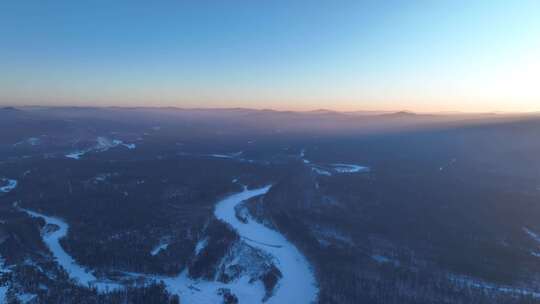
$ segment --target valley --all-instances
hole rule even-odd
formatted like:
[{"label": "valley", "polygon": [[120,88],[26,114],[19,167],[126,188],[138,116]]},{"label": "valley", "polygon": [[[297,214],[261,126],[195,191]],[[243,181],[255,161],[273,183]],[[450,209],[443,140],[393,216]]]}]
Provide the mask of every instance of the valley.
[{"label": "valley", "polygon": [[[0,293],[7,303],[444,303],[538,303],[539,246],[535,236],[540,230],[539,160],[531,156],[539,151],[539,118],[454,121],[444,118],[429,123],[412,115],[396,124],[396,128],[365,133],[375,118],[341,117],[336,114],[268,113],[246,110],[198,111],[199,118],[181,111],[98,109],[67,109],[35,110],[21,109],[16,118],[11,111],[0,122],[24,125],[16,133],[0,130],[0,222]],[[315,127],[321,120],[334,121],[342,128],[326,130]],[[283,129],[281,118],[298,114],[297,125]],[[69,117],[84,117],[84,125]]]}]

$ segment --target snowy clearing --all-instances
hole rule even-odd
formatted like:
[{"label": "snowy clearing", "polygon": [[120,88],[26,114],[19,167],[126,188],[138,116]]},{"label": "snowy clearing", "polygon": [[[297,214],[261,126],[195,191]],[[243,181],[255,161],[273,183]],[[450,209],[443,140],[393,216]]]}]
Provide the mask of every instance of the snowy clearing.
[{"label": "snowy clearing", "polygon": [[232,156],[224,154],[210,154],[207,156],[217,158],[225,158],[230,159],[228,158],[233,158]]},{"label": "snowy clearing", "polygon": [[85,153],[86,155],[86,151],[77,151],[65,155],[66,158],[69,158],[77,160],[81,158]]},{"label": "snowy clearing", "polygon": [[260,303],[265,292],[264,287],[260,281],[253,283],[249,283],[250,277],[244,276],[237,280],[227,284],[216,281],[206,281],[204,280],[196,281],[188,277],[186,271],[174,278],[166,278],[162,279],[170,293],[179,295],[182,303],[191,304],[223,303],[223,298],[219,293],[219,289],[230,289],[238,299],[240,304],[245,303],[245,304]]},{"label": "snowy clearing", "polygon": [[298,157],[302,160],[304,164],[310,164],[311,162],[307,159],[305,157],[305,149],[302,149],[300,152],[299,156]]}]

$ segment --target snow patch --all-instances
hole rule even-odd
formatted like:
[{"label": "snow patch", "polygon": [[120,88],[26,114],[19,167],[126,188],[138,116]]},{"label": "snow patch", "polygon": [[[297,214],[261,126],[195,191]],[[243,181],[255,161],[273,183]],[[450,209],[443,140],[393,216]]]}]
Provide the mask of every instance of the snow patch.
[{"label": "snow patch", "polygon": [[0,184],[4,184],[4,186],[0,187],[0,192],[7,193],[11,191],[17,187],[18,183],[18,181],[13,179],[1,178],[0,179]]},{"label": "snow patch", "polygon": [[201,240],[196,244],[195,251],[195,255],[199,255],[202,250],[207,246],[208,241],[206,238]]},{"label": "snow patch", "polygon": [[244,276],[234,281],[228,283],[224,283],[215,281],[197,280],[193,280],[188,277],[186,270],[178,276],[174,278],[166,278],[162,279],[167,288],[170,293],[179,295],[182,303],[195,304],[223,303],[223,297],[219,291],[223,289],[229,289],[237,298],[239,303],[261,303],[261,299],[265,292],[263,284],[259,281],[251,282],[248,276]]},{"label": "snow patch", "polygon": [[85,149],[72,152],[65,155],[65,157],[73,159],[78,160],[87,153],[92,152],[103,152],[107,151],[112,148],[118,147],[119,146],[123,146],[131,150],[136,148],[136,144],[130,143],[132,144],[125,143],[121,140],[115,139],[109,139],[101,136],[96,138],[96,144],[92,147]]},{"label": "snow patch", "polygon": [[[255,221],[248,219],[246,223],[239,220],[235,215],[235,207],[244,201],[257,196],[265,194],[269,191],[270,186],[265,187],[252,190],[246,190],[228,197],[218,203],[215,210],[215,216],[219,219],[229,224],[235,229],[242,239],[246,240],[252,247],[259,249],[263,252],[269,254],[274,260],[276,266],[282,274],[282,278],[278,283],[272,297],[266,303],[310,303],[316,300],[318,292],[314,275],[306,259],[293,244],[288,241],[283,235]],[[252,301],[246,303],[255,303]]]},{"label": "snow patch", "polygon": [[136,144],[135,143],[127,144],[123,143],[122,145],[131,150],[136,148]]},{"label": "snow patch", "polygon": [[372,255],[371,258],[380,264],[392,264],[397,267],[400,265],[399,261],[396,260],[383,255],[381,255],[375,254],[377,255]]},{"label": "snow patch", "polygon": [[113,174],[109,173],[102,173],[97,175],[91,180],[94,184],[96,184],[105,182],[108,180],[114,175],[117,175],[117,173]]},{"label": "snow patch", "polygon": [[299,156],[298,157],[302,160],[304,164],[310,164],[311,162],[307,159],[305,157],[305,149],[302,149],[300,152]]},{"label": "snow patch", "polygon": [[162,251],[167,249],[169,245],[168,243],[161,243],[155,247],[150,253],[152,256],[156,256],[157,255]]},{"label": "snow patch", "polygon": [[335,163],[337,164],[331,164],[331,165],[336,172],[341,173],[353,173],[368,172],[370,171],[369,167],[359,165],[351,164]]},{"label": "snow patch", "polygon": [[327,176],[331,176],[332,174],[332,173],[326,170],[319,168],[315,167],[311,167],[312,170],[316,173],[320,175]]},{"label": "snow patch", "polygon": [[230,159],[237,158],[244,153],[242,152],[244,151],[240,151],[238,152],[222,154],[209,154],[206,156],[217,158],[223,158]]},{"label": "snow patch", "polygon": [[231,155],[223,154],[209,154],[208,156],[216,158],[232,158],[232,156]]},{"label": "snow patch", "polygon": [[30,137],[26,139],[18,142],[14,144],[13,143],[13,148],[14,147],[25,144],[32,146],[35,146],[40,144],[41,143],[41,139],[37,137]]},{"label": "snow patch", "polygon": [[540,243],[540,235],[537,234],[531,230],[525,227],[522,228],[524,232],[530,236],[531,238],[535,240],[535,241]]},{"label": "snow patch", "polygon": [[[243,240],[252,247],[269,256],[280,271],[282,276],[274,290],[274,294],[264,303],[312,303],[317,299],[318,291],[314,275],[307,261],[294,245],[289,242],[280,233],[252,220],[243,223],[237,219],[235,209],[237,205],[253,197],[259,196],[268,192],[270,186],[251,190],[244,189],[244,191],[234,194],[217,203],[214,214],[217,218],[232,226]],[[152,279],[163,281],[170,293],[179,295],[183,302],[193,304],[222,303],[223,299],[223,290],[230,290],[238,299],[238,303],[262,303],[266,293],[263,283],[259,280],[252,280],[249,275],[243,275],[227,283],[217,281],[195,280],[189,278],[186,270],[175,277],[162,277],[156,276]],[[194,251],[203,250],[204,240],[198,243]]]}]

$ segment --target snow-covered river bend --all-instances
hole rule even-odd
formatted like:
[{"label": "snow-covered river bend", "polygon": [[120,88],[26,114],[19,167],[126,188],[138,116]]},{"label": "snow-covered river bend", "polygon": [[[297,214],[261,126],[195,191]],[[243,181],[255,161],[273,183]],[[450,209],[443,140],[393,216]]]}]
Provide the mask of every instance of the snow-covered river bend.
[{"label": "snow-covered river bend", "polygon": [[[276,265],[282,273],[282,277],[274,291],[274,295],[264,303],[274,304],[292,303],[297,304],[308,304],[316,301],[318,294],[316,280],[308,262],[298,249],[281,234],[249,218],[245,223],[240,221],[235,214],[235,206],[251,198],[266,194],[269,190],[270,186],[250,190],[245,189],[241,192],[228,196],[217,203],[214,214],[220,220],[228,224],[235,229],[241,238],[252,246],[272,256]],[[263,285],[259,282],[250,283],[248,277],[241,277],[236,281],[226,284],[214,281],[192,281],[184,272],[176,278],[163,279],[171,293],[179,294],[183,303],[194,304],[221,303],[221,297],[217,294],[218,288],[227,288],[238,297],[239,303],[262,303],[265,293]]]},{"label": "snow-covered river bend", "polygon": [[287,240],[282,234],[263,225],[257,222],[252,219],[248,219],[245,223],[240,221],[235,215],[235,207],[242,202],[256,196],[265,194],[269,191],[270,186],[251,190],[244,189],[244,191],[230,196],[219,202],[216,207],[215,212],[216,217],[232,226],[242,238],[252,246],[257,248],[269,254],[275,259],[276,265],[281,271],[283,276],[280,281],[277,289],[267,303],[310,303],[316,300],[318,291],[314,275],[307,260],[294,245]]},{"label": "snow-covered river bend", "polygon": [[[314,274],[307,260],[294,245],[278,232],[250,219],[243,223],[235,216],[235,206],[251,198],[266,194],[269,190],[270,186],[250,190],[246,189],[240,192],[230,195],[217,203],[215,210],[215,217],[234,228],[241,238],[250,245],[270,255],[282,276],[274,290],[274,294],[264,303],[277,304],[287,303],[302,304],[308,304],[316,301],[318,294],[318,289]],[[222,303],[222,297],[218,292],[220,288],[227,288],[238,297],[239,303],[261,303],[265,295],[264,285],[260,281],[250,282],[250,277],[244,276],[232,282],[226,283],[215,281],[193,280],[187,276],[185,269],[180,275],[173,277],[164,277],[147,274],[133,274],[153,281],[163,281],[170,293],[179,295],[182,303],[197,304]],[[101,291],[119,288],[120,284],[100,281],[89,271],[77,263],[61,246],[60,239],[66,236],[69,228],[68,224],[59,218],[47,216],[33,211],[22,209],[31,216],[44,219],[47,224],[57,226],[56,230],[42,234],[44,241],[51,251],[59,265],[67,271],[71,278],[82,285],[91,285],[96,287]]]}]

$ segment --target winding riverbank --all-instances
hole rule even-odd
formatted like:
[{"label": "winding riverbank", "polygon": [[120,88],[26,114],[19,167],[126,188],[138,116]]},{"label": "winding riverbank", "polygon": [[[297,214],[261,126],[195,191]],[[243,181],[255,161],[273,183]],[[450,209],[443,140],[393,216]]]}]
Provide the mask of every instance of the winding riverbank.
[{"label": "winding riverbank", "polygon": [[[215,208],[214,214],[216,218],[230,225],[239,235],[245,241],[252,246],[270,255],[283,275],[272,296],[264,303],[275,304],[289,303],[302,304],[308,304],[316,301],[318,294],[318,290],[315,277],[307,260],[292,243],[288,242],[286,238],[278,232],[267,227],[251,219],[244,222],[239,221],[235,214],[235,206],[247,200],[265,194],[269,191],[271,186],[267,186],[251,190],[245,189],[241,192],[229,196],[218,202]],[[245,276],[227,284],[214,281],[195,281],[191,279],[184,272],[175,278],[163,279],[170,293],[178,294],[184,303],[193,304],[220,303],[222,299],[217,293],[219,288],[227,288],[238,297],[239,303],[262,303],[265,293],[264,286],[259,282],[249,282],[249,278]]]},{"label": "winding riverbank", "polygon": [[277,266],[283,275],[273,295],[266,303],[311,303],[316,300],[318,292],[314,275],[307,260],[294,245],[287,240],[282,234],[263,225],[250,218],[245,222],[241,222],[235,215],[235,207],[244,201],[256,196],[265,194],[270,190],[270,186],[260,188],[252,190],[246,189],[242,192],[230,196],[219,202],[216,207],[215,212],[215,217],[232,226],[242,238],[252,246],[261,250],[267,253],[273,257]]},{"label": "winding riverbank", "polygon": [[122,286],[116,283],[101,281],[97,278],[89,271],[77,263],[63,248],[60,243],[60,240],[66,236],[70,227],[66,222],[59,218],[49,216],[33,211],[21,208],[20,210],[35,218],[41,218],[47,223],[45,224],[54,226],[56,230],[49,232],[42,233],[43,240],[53,255],[57,263],[66,271],[70,278],[80,285],[95,287],[98,291],[103,292],[121,288]]},{"label": "winding riverbank", "polygon": [[[276,266],[280,271],[282,276],[274,290],[274,294],[265,303],[276,304],[286,303],[307,304],[317,301],[318,291],[315,277],[307,260],[294,245],[278,232],[267,227],[249,218],[246,222],[240,222],[235,214],[235,206],[251,198],[266,194],[269,190],[270,186],[250,190],[246,189],[238,193],[230,195],[217,203],[214,213],[216,218],[230,225],[245,242],[271,256]],[[187,270],[174,277],[164,277],[146,274],[132,274],[152,281],[163,281],[170,293],[179,295],[182,303],[195,304],[221,303],[223,297],[218,293],[221,288],[228,288],[237,298],[241,304],[261,303],[265,295],[265,288],[260,281],[250,282],[249,276],[243,276],[230,283],[224,283],[216,281],[194,280],[187,276]],[[67,235],[70,226],[61,219],[25,209],[20,209],[32,217],[41,218],[49,225],[57,227],[55,231],[42,233],[43,240],[50,250],[58,263],[69,275],[76,282],[81,285],[95,287],[101,292],[121,288],[121,284],[101,281],[85,268],[77,263],[61,246],[60,240]]]}]

